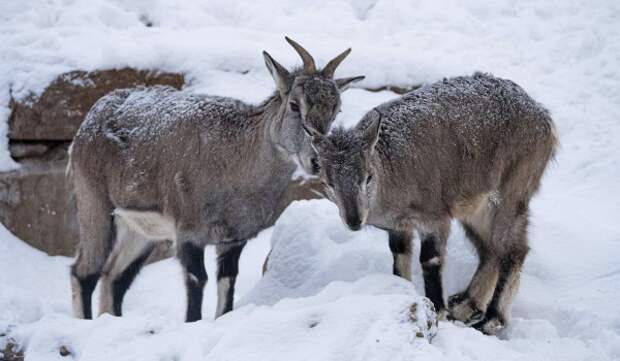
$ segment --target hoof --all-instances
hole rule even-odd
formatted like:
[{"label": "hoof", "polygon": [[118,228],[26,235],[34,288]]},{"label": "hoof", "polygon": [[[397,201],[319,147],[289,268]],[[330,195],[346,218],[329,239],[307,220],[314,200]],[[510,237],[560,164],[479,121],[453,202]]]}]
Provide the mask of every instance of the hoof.
[{"label": "hoof", "polygon": [[460,321],[469,326],[481,322],[484,318],[484,312],[478,308],[473,300],[464,292],[451,296],[448,300],[449,312],[448,319]]},{"label": "hoof", "polygon": [[486,318],[479,322],[473,325],[474,328],[478,330],[487,335],[496,335],[498,331],[499,331],[505,327],[505,322],[501,319],[497,317],[491,318]]},{"label": "hoof", "polygon": [[445,308],[442,309],[436,312],[437,314],[437,320],[440,321],[445,321],[449,319],[449,313],[447,309]]}]

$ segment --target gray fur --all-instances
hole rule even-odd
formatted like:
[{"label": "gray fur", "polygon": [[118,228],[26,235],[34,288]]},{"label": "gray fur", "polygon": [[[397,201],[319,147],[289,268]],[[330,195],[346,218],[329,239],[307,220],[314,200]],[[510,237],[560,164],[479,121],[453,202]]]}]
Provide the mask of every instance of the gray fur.
[{"label": "gray fur", "polygon": [[[513,82],[477,72],[472,76],[451,78],[421,88],[371,110],[353,130],[335,129],[329,137],[308,129],[319,157],[320,173],[329,198],[338,205],[343,222],[356,231],[363,222],[394,232],[421,231],[432,243],[421,258],[425,276],[442,265],[451,219],[456,218],[463,223],[480,256],[480,266],[466,292],[450,299],[451,317],[476,326],[487,333],[494,333],[507,321],[510,302],[518,284],[518,275],[528,249],[526,232],[530,199],[539,188],[541,177],[555,150],[557,141],[552,120],[546,110]],[[443,297],[436,300],[436,306],[443,307]],[[404,269],[408,268],[401,264],[394,267]]]},{"label": "gray fur", "polygon": [[[147,236],[155,240],[173,233],[179,250],[187,242],[201,248],[208,244],[221,244],[243,242],[274,223],[276,214],[297,164],[312,173],[314,153],[301,125],[322,133],[328,130],[340,107],[340,92],[363,77],[340,79],[325,76],[318,70],[310,74],[297,70],[289,72],[264,51],[265,62],[276,84],[277,91],[260,105],[252,105],[230,98],[194,94],[160,86],[145,88],[116,90],[100,99],[92,108],[74,139],[68,173],[73,179],[78,208],[80,239],[77,260],[73,267],[74,285],[82,278],[101,273],[115,242],[114,217],[127,217],[125,224],[133,225],[143,238]],[[75,315],[86,316],[77,301]],[[74,294],[81,292],[74,287]]]}]

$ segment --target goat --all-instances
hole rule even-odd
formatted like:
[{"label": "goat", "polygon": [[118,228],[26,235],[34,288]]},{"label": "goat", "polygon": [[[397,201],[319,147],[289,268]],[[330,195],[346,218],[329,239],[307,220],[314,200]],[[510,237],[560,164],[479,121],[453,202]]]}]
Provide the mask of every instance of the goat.
[{"label": "goat", "polygon": [[287,41],[303,59],[303,67],[290,72],[263,51],[264,61],[278,89],[260,105],[252,105],[230,98],[193,94],[168,87],[160,87],[116,90],[98,100],[87,115],[72,144],[67,174],[71,174],[77,203],[80,241],[75,262],[71,269],[74,315],[80,318],[92,318],[91,299],[96,284],[101,276],[101,298],[99,311],[121,316],[122,298],[153,249],[154,241],[170,239],[176,243],[176,253],[183,267],[187,296],[186,322],[202,319],[201,307],[207,276],[204,265],[204,247],[209,244],[217,246],[217,318],[232,309],[239,258],[246,241],[274,223],[291,177],[299,165],[309,173],[316,172],[315,155],[301,124],[320,133],[327,131],[340,109],[340,93],[364,76],[334,79],[334,71],[349,53],[348,49],[329,62],[322,70],[317,70],[314,59],[302,46],[287,37]]},{"label": "goat", "polygon": [[[343,222],[352,230],[358,230],[363,223],[387,230],[393,259],[393,274],[411,280],[411,240],[414,231],[418,231],[421,241],[420,260],[423,270],[425,292],[440,314],[473,326],[487,334],[494,334],[507,323],[510,304],[519,284],[519,274],[528,250],[527,234],[529,202],[538,189],[543,173],[554,153],[557,141],[554,125],[548,112],[515,83],[478,72],[472,76],[451,78],[421,88],[392,101],[379,105],[366,114],[354,129],[336,128],[329,137],[310,128],[306,129],[317,152],[321,179],[329,199],[337,205]],[[449,298],[447,310],[444,302],[441,276],[451,219],[460,220],[468,238],[476,248],[480,262],[476,272],[466,290]]]}]

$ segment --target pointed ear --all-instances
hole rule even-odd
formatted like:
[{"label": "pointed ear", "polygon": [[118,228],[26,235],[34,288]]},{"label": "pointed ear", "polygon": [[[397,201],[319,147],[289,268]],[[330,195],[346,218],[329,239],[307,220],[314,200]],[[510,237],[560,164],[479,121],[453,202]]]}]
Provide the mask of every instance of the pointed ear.
[{"label": "pointed ear", "polygon": [[311,141],[311,145],[317,154],[320,154],[324,152],[329,143],[329,141],[327,137],[312,127],[309,127],[302,123],[302,126],[306,134],[310,137]]},{"label": "pointed ear", "polygon": [[263,56],[267,67],[275,83],[277,88],[282,95],[287,94],[289,90],[289,84],[288,82],[289,74],[288,70],[281,65],[276,61],[265,51],[263,51]]},{"label": "pointed ear", "polygon": [[362,137],[363,144],[366,151],[373,152],[376,145],[379,139],[380,132],[381,118],[381,114],[375,111],[371,116],[372,118],[369,125],[363,130]]},{"label": "pointed ear", "polygon": [[348,89],[351,85],[364,79],[365,79],[365,76],[355,76],[357,77],[352,77],[336,79],[335,81],[337,85],[339,90],[341,93]]}]

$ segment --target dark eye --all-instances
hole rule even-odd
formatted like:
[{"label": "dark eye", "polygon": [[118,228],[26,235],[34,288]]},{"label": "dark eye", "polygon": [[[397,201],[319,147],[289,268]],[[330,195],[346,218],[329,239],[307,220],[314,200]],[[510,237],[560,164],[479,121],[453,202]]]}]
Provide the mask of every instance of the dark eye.
[{"label": "dark eye", "polygon": [[300,109],[299,108],[298,104],[294,102],[290,102],[289,104],[291,111],[296,112],[294,113],[298,113]]},{"label": "dark eye", "polygon": [[366,184],[369,184],[372,180],[372,176],[373,175],[369,174],[366,179]]}]

